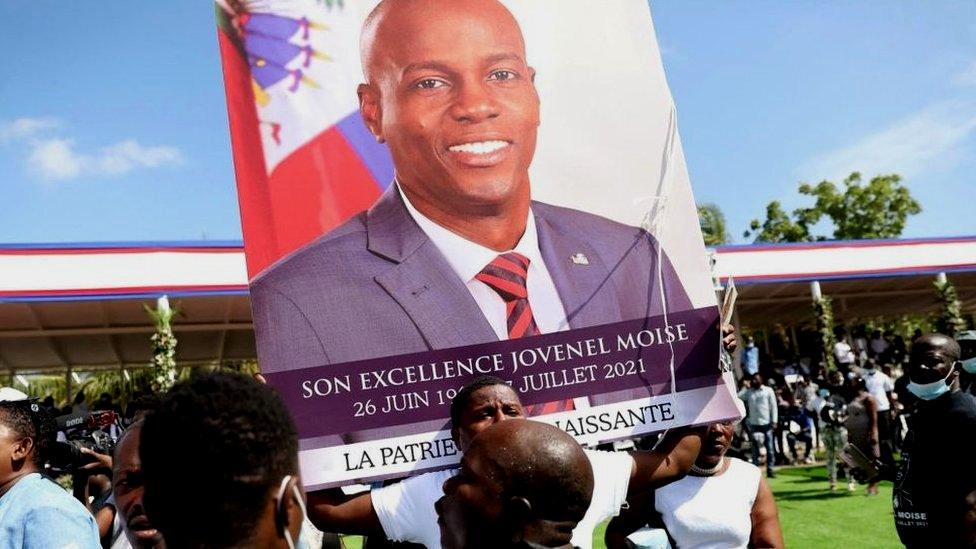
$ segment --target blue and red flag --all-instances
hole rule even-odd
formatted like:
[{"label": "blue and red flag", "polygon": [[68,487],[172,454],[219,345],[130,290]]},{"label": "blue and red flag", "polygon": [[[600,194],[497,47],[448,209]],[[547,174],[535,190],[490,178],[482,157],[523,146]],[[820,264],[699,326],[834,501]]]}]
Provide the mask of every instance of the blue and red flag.
[{"label": "blue and red flag", "polygon": [[393,167],[386,147],[376,142],[363,123],[358,111],[356,87],[362,80],[357,40],[364,14],[362,3],[334,0],[217,0],[217,22],[249,278],[256,276],[275,261],[370,206],[393,179]]}]

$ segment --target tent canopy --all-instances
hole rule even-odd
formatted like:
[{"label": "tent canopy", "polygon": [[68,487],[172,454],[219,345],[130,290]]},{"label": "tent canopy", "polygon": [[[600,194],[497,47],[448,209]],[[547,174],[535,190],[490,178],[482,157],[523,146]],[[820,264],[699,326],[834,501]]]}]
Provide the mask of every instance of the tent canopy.
[{"label": "tent canopy", "polygon": [[811,281],[819,281],[823,295],[833,298],[835,319],[840,323],[864,318],[936,313],[940,306],[934,285],[936,274],[946,273],[958,292],[965,312],[976,311],[976,237],[947,238],[858,241],[837,241],[797,244],[728,246],[716,248],[713,272],[725,283],[732,276],[739,290],[738,311],[742,325],[756,327],[777,324],[813,323]]},{"label": "tent canopy", "polygon": [[[256,358],[243,249],[240,242],[202,243],[133,243],[0,246],[0,371],[24,373],[91,370],[143,366],[149,363],[151,352],[148,337],[155,329],[143,306],[154,306],[157,297],[167,295],[180,314],[174,321],[180,364],[195,365]],[[976,237],[878,241],[825,242],[806,244],[727,246],[713,250],[713,273],[722,283],[733,277],[740,294],[738,305],[739,323],[751,327],[812,322],[810,281],[819,280],[824,295],[834,298],[837,321],[872,317],[935,312],[939,306],[933,283],[936,273],[946,272],[957,288],[966,312],[976,311]]]}]

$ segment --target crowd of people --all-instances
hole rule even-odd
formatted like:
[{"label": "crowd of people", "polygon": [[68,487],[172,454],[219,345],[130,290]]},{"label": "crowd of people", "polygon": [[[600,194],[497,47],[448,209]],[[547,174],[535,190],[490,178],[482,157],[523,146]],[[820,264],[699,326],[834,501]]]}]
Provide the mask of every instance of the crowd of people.
[{"label": "crowd of people", "polygon": [[[117,422],[97,428],[118,433],[110,455],[85,447],[75,465],[52,469],[69,427],[53,419],[57,411],[13,388],[0,388],[0,547],[158,548],[163,547],[341,547],[335,532],[368,535],[372,547],[400,541],[430,547],[590,547],[595,527],[612,517],[606,531],[606,547],[784,547],[776,504],[761,467],[774,476],[777,463],[807,461],[818,442],[825,447],[831,490],[842,471],[853,488],[855,479],[867,484],[867,494],[876,494],[879,480],[894,480],[894,519],[901,539],[909,547],[965,547],[976,542],[976,476],[963,463],[976,444],[971,435],[976,427],[976,332],[963,332],[955,339],[935,333],[917,337],[897,369],[905,372],[894,381],[878,365],[876,353],[827,373],[801,371],[768,383],[760,370],[743,380],[744,421],[672,430],[649,450],[620,452],[586,450],[560,429],[527,419],[517,391],[498,377],[481,377],[459,391],[451,406],[452,436],[463,454],[459,468],[424,474],[353,495],[336,488],[305,494],[299,477],[297,432],[284,404],[272,389],[254,377],[220,372],[194,375],[157,399],[139,399],[122,411],[106,398],[71,414],[119,413]],[[70,471],[74,495],[52,481],[51,475]],[[851,460],[850,452],[861,452],[866,461]]]},{"label": "crowd of people", "polygon": [[[793,359],[779,362],[763,361],[754,341],[749,337],[743,353],[740,396],[749,412],[733,446],[748,452],[752,463],[765,466],[768,476],[775,476],[776,465],[812,463],[817,448],[824,448],[828,471],[830,490],[836,489],[838,478],[847,477],[849,490],[855,490],[855,483],[838,457],[849,443],[870,458],[879,460],[886,468],[894,467],[894,455],[902,450],[909,420],[918,398],[908,389],[910,378],[906,375],[910,352],[902,337],[876,329],[869,340],[863,328],[851,332],[838,328],[835,332],[836,342],[832,351],[836,368],[830,371],[808,359]],[[958,335],[962,346],[976,345],[976,332],[964,332]],[[970,387],[966,370],[960,370],[965,389]],[[878,494],[875,484],[867,487],[868,495]],[[912,337],[913,343],[922,335],[919,330]]]}]

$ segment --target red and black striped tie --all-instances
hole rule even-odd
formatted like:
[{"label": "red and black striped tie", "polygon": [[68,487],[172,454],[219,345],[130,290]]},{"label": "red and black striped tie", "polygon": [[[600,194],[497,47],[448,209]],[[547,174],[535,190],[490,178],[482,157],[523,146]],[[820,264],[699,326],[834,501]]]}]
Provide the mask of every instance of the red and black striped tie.
[{"label": "red and black striped tie", "polygon": [[475,276],[476,279],[486,284],[502,297],[506,305],[508,338],[512,339],[540,334],[528,299],[526,281],[530,260],[517,252],[508,252],[497,257]]},{"label": "red and black striped tie", "polygon": [[[527,282],[527,275],[530,263],[528,258],[516,252],[508,252],[497,257],[475,276],[476,279],[486,284],[502,297],[506,305],[508,338],[513,339],[540,334],[528,299]],[[555,402],[527,406],[527,413],[532,416],[574,410],[573,400]]]}]

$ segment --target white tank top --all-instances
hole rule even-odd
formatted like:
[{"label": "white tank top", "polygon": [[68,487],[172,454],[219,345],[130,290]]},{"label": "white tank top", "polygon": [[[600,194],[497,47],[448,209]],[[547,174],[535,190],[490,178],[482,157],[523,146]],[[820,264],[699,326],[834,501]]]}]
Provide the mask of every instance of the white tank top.
[{"label": "white tank top", "polygon": [[679,548],[710,548],[723,549],[748,547],[751,533],[751,511],[757,495],[760,478],[760,468],[736,458],[729,458],[730,464],[724,473],[711,477],[686,476],[655,491],[655,508],[661,515],[667,530]]}]

